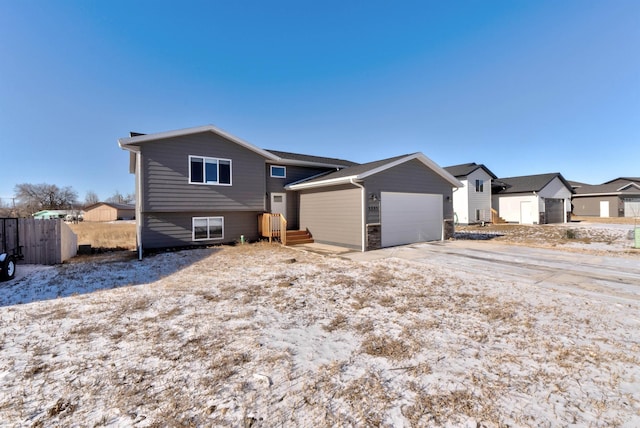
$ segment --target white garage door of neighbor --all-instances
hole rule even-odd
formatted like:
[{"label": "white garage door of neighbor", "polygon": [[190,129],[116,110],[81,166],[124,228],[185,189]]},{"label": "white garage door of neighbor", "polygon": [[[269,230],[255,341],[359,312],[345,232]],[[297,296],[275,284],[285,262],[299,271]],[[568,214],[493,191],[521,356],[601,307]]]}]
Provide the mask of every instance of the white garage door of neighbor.
[{"label": "white garage door of neighbor", "polygon": [[624,204],[624,216],[627,217],[640,217],[640,199],[634,199],[628,198],[630,199],[625,199]]},{"label": "white garage door of neighbor", "polygon": [[442,240],[443,216],[443,202],[442,195],[436,194],[425,194],[381,192],[381,246],[385,247],[420,242],[438,240]]}]

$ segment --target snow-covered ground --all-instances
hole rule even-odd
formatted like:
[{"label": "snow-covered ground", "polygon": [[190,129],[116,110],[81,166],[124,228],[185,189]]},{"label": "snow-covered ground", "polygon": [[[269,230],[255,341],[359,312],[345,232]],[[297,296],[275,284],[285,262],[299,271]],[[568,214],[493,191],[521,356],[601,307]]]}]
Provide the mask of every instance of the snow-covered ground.
[{"label": "snow-covered ground", "polygon": [[556,248],[571,251],[597,253],[605,255],[611,253],[618,255],[636,255],[634,237],[635,225],[631,224],[599,223],[582,221],[563,224],[539,225],[527,225],[503,224],[482,226],[456,226],[456,239],[471,240],[492,240],[511,244],[547,248]]},{"label": "snow-covered ground", "polygon": [[52,267],[17,266],[22,277],[0,285],[0,418],[8,426],[311,426],[640,426],[640,302],[613,303],[569,290],[539,288],[532,283],[501,279],[488,271],[473,273],[427,260],[416,262],[392,257],[360,262],[267,244],[257,244],[157,254],[139,261],[126,254],[110,258],[94,258]]}]

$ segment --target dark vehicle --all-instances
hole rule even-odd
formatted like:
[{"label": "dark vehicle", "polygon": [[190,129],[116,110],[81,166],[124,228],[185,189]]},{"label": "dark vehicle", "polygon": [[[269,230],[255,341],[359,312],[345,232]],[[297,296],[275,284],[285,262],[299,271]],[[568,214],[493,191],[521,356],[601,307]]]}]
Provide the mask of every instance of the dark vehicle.
[{"label": "dark vehicle", "polygon": [[16,261],[24,258],[19,240],[19,224],[17,218],[0,218],[0,281],[5,281],[14,278],[16,271]]}]

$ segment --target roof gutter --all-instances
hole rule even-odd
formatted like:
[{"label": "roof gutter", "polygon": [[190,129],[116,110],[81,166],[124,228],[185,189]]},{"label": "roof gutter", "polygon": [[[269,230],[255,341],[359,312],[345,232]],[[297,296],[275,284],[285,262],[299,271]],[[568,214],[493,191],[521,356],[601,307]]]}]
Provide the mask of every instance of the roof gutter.
[{"label": "roof gutter", "polygon": [[295,184],[291,184],[284,187],[288,190],[299,190],[315,188],[336,185],[353,183],[352,180],[360,178],[356,175],[353,176],[343,177],[332,179],[315,182]]},{"label": "roof gutter", "polygon": [[366,221],[365,208],[366,200],[365,187],[362,185],[354,181],[356,177],[350,177],[349,182],[353,185],[359,187],[361,190],[361,250],[363,253],[366,249]]}]

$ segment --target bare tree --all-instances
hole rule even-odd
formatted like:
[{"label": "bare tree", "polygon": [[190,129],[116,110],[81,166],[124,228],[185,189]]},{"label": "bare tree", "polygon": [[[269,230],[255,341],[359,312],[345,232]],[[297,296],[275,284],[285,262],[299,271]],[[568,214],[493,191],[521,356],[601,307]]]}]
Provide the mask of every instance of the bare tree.
[{"label": "bare tree", "polygon": [[84,204],[86,206],[88,206],[93,205],[99,202],[99,197],[94,191],[90,190],[86,193]]},{"label": "bare tree", "polygon": [[35,184],[23,183],[15,186],[16,204],[23,210],[32,213],[42,210],[53,209],[67,209],[72,207],[76,202],[77,198],[77,194],[70,186],[59,188],[58,186],[44,183],[40,184]]},{"label": "bare tree", "polygon": [[117,189],[116,192],[111,197],[107,198],[106,202],[116,203],[121,204],[130,204],[134,202],[135,198],[136,197],[132,194],[125,195],[121,194]]}]

